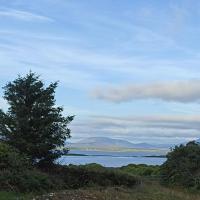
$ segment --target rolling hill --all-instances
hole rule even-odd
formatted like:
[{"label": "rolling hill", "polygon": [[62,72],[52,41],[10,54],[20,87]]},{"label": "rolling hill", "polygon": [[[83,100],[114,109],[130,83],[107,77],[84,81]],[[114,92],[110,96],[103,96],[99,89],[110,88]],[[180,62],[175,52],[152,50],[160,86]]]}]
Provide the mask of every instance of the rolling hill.
[{"label": "rolling hill", "polygon": [[69,144],[70,148],[98,148],[102,149],[107,148],[116,148],[141,149],[165,149],[170,147],[172,145],[166,144],[157,144],[139,143],[132,143],[125,140],[108,138],[109,137],[91,137],[82,140],[76,143],[71,143]]}]

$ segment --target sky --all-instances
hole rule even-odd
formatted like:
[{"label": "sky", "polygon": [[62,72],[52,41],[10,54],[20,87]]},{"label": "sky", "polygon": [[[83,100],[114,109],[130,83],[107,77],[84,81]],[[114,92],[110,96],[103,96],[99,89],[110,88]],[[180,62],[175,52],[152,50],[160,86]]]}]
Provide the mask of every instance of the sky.
[{"label": "sky", "polygon": [[[24,75],[31,70],[40,75],[47,86],[50,82],[59,81],[59,86],[56,92],[57,105],[64,107],[64,115],[77,115],[70,126],[72,130],[72,141],[77,141],[83,138],[92,137],[108,137],[127,140],[136,143],[144,142],[151,143],[164,143],[175,144],[200,138],[200,20],[200,0],[170,0],[166,1],[152,0],[39,0],[30,1],[22,0],[0,0],[0,86],[3,87],[7,82],[15,79],[18,74]],[[0,108],[6,111],[8,106],[4,99],[0,97]],[[0,96],[3,97],[3,89],[0,89]]]}]

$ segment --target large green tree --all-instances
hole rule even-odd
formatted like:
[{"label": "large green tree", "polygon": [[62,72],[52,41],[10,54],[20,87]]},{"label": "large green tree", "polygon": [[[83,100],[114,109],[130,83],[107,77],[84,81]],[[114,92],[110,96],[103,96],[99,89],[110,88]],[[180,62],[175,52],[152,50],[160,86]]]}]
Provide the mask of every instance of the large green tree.
[{"label": "large green tree", "polygon": [[19,76],[16,80],[7,84],[4,88],[4,99],[7,100],[9,107],[6,113],[0,110],[0,137],[2,141],[9,144],[28,156],[33,164],[38,164],[53,163],[54,160],[67,153],[63,148],[65,143],[66,139],[70,137],[70,130],[67,125],[73,120],[74,116],[70,116],[64,117],[62,114],[63,108],[55,106],[55,90],[58,84],[58,82],[52,83],[46,88],[43,82],[35,73],[31,72],[24,77]]}]

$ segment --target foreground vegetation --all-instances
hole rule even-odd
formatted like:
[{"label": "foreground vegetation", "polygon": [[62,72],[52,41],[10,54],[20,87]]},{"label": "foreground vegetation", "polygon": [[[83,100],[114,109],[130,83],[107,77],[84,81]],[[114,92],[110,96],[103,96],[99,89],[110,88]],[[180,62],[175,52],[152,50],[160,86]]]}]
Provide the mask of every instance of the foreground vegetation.
[{"label": "foreground vegetation", "polygon": [[160,185],[156,182],[144,182],[143,184],[137,187],[133,188],[114,187],[104,188],[91,188],[75,190],[70,190],[57,193],[53,194],[52,197],[49,198],[49,195],[45,195],[41,197],[36,198],[39,200],[45,200],[46,196],[50,199],[55,200],[73,200],[71,199],[78,200],[200,200],[200,195],[198,194],[193,194],[190,192],[182,190],[175,189],[171,189],[164,187]]},{"label": "foreground vegetation", "polygon": [[40,200],[47,200],[45,199],[54,200],[200,200],[200,194],[189,191],[182,189],[174,189],[161,186],[158,182],[154,181],[144,181],[142,184],[132,188],[122,187],[92,187],[73,190],[66,190],[40,195],[32,194],[26,195],[9,192],[0,192],[0,199],[3,200],[33,200],[31,199]]},{"label": "foreground vegetation", "polygon": [[0,143],[0,163],[1,171],[0,182],[1,190],[4,189],[0,193],[0,200],[13,200],[17,199],[21,200],[32,199],[44,200],[48,199],[57,200],[61,199],[66,200],[88,200],[92,199],[101,200],[114,200],[118,199],[129,200],[196,200],[200,199],[200,195],[195,187],[187,187],[183,188],[180,183],[178,187],[173,187],[161,185],[159,182],[163,180],[161,176],[161,170],[167,163],[161,167],[159,166],[138,165],[132,164],[118,168],[106,168],[98,164],[92,164],[76,166],[72,165],[67,166],[55,165],[48,169],[40,169],[32,166],[28,163],[26,158],[19,154],[17,150],[5,144]]},{"label": "foreground vegetation", "polygon": [[[20,194],[20,186],[19,182],[16,187],[18,191],[13,192],[8,188],[7,192],[4,191],[0,192],[0,200],[16,200],[14,199],[24,200],[34,199],[39,200],[44,200],[48,199],[51,200],[93,200],[114,200],[118,199],[129,200],[196,200],[200,199],[200,195],[197,190],[182,188],[184,187],[167,187],[160,184],[160,167],[158,166],[137,165],[133,164],[118,168],[106,168],[98,164],[92,164],[76,166],[75,165],[63,166],[59,165],[47,172],[41,172],[46,178],[47,183],[52,183],[47,186],[40,184],[41,176],[39,180],[36,175],[34,180],[31,173],[30,174],[25,183],[29,180],[31,185],[26,186],[28,190],[22,190]],[[27,187],[32,187],[31,190]]]},{"label": "foreground vegetation", "polygon": [[9,191],[24,192],[43,192],[60,190],[69,189],[75,189],[88,186],[122,186],[131,187],[139,184],[139,180],[134,176],[130,174],[124,173],[122,171],[113,169],[107,169],[99,165],[93,164],[94,165],[78,166],[71,165],[69,166],[64,166],[56,164],[53,165],[48,168],[40,168],[30,165],[26,158],[19,154],[17,150],[10,146],[0,142],[0,186],[1,190]]}]

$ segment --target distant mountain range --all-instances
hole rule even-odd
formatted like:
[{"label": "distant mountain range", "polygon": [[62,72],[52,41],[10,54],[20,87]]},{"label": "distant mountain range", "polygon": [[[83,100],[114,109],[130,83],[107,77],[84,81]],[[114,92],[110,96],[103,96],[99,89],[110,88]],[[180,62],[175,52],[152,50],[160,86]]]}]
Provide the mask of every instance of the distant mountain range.
[{"label": "distant mountain range", "polygon": [[103,149],[110,148],[114,149],[119,148],[124,148],[140,149],[167,149],[174,145],[166,144],[157,144],[139,143],[132,143],[125,140],[117,139],[113,139],[105,137],[91,137],[82,140],[76,143],[71,143],[69,144],[70,148],[90,148]]}]

